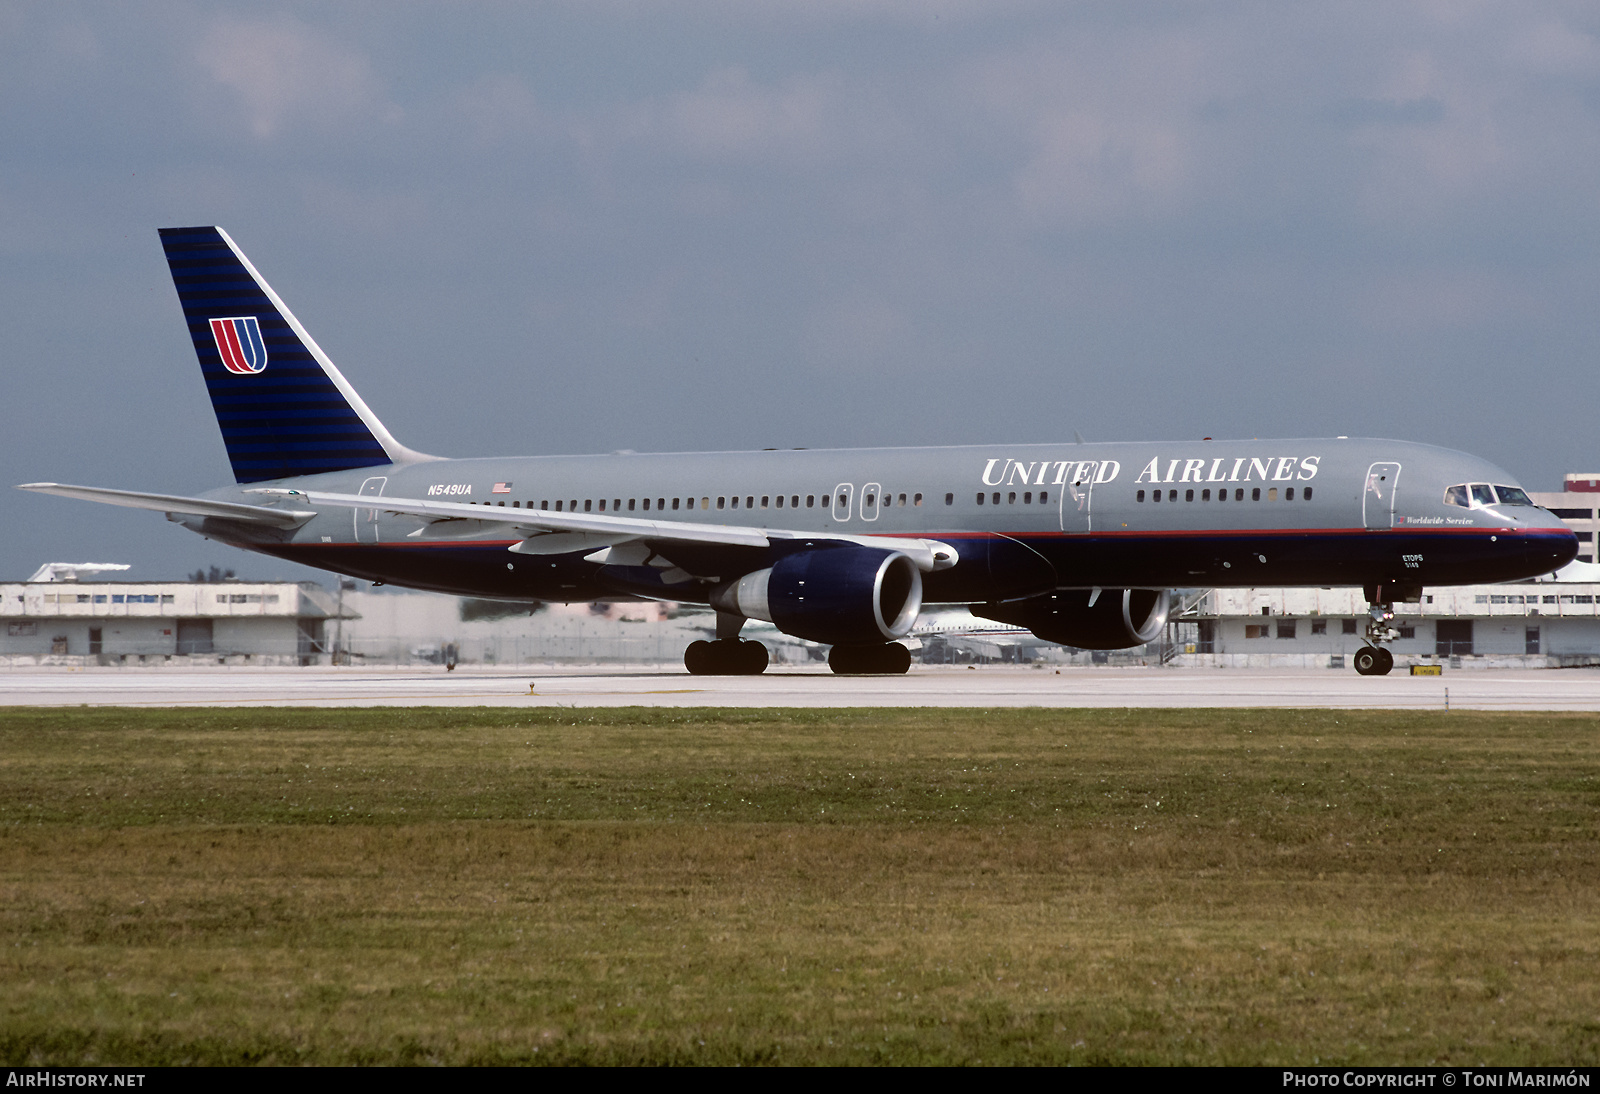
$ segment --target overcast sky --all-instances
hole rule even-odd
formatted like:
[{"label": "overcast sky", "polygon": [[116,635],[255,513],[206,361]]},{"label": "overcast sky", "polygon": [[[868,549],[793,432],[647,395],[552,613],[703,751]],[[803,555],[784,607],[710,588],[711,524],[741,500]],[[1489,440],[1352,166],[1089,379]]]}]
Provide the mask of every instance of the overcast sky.
[{"label": "overcast sky", "polygon": [[[1382,435],[1462,448],[1499,462],[1531,489],[1556,489],[1564,471],[1600,469],[1594,438],[1600,391],[1600,6],[1589,2],[1163,3],[850,2],[255,3],[0,3],[0,444],[7,483],[49,480],[187,494],[231,478],[156,235],[156,227],[216,223],[228,231],[402,442],[442,456],[887,445],[1256,436]],[[45,561],[129,561],[131,579],[168,579],[213,562],[261,579],[313,573],[202,541],[156,515],[0,490],[0,579],[17,580]]]}]

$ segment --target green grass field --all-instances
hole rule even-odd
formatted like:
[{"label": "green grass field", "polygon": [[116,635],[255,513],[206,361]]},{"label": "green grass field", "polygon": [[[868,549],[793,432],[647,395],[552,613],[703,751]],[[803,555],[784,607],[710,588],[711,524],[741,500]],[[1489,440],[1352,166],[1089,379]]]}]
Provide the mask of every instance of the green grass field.
[{"label": "green grass field", "polygon": [[9,1064],[310,1063],[1596,1063],[1600,1058],[1600,722],[1596,716],[1265,711],[461,711],[49,711],[0,711],[0,1059]]}]

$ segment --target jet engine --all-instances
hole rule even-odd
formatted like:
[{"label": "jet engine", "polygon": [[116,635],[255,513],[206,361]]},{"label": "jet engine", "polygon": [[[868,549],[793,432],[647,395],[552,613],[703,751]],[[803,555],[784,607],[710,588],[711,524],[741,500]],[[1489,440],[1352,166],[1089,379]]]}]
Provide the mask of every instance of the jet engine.
[{"label": "jet engine", "polygon": [[866,645],[882,644],[909,634],[922,605],[922,575],[912,558],[899,552],[860,546],[839,546],[799,551],[779,559],[771,568],[751,573],[714,591],[710,604],[719,610],[770,622],[784,633],[825,644]]},{"label": "jet engine", "polygon": [[974,615],[1027,628],[1041,639],[1083,649],[1099,650],[1126,649],[1156,640],[1167,622],[1170,599],[1167,590],[1133,589],[1063,590],[1018,601],[974,605],[971,609]]}]

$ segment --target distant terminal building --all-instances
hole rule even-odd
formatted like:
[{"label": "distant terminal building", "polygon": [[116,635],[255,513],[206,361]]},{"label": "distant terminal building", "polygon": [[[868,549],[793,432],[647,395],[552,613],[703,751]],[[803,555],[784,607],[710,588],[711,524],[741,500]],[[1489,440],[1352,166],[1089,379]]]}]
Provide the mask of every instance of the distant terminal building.
[{"label": "distant terminal building", "polygon": [[[1453,668],[1600,666],[1600,582],[1551,581],[1525,584],[1430,588],[1418,602],[1394,604],[1394,624],[1400,636],[1389,644],[1398,665],[1438,663]],[[1360,589],[1247,588],[1212,590],[1169,626],[1169,642],[1164,660],[1221,667],[1315,667],[1346,669],[1361,642],[1368,607]]]},{"label": "distant terminal building", "polygon": [[[0,664],[125,665],[181,663],[206,664],[309,665],[328,661],[327,623],[340,617],[338,600],[315,583],[84,582],[57,574],[26,582],[0,584]],[[358,618],[346,610],[344,619]]]},{"label": "distant terminal building", "polygon": [[1579,541],[1578,561],[1588,563],[1596,562],[1595,538],[1600,526],[1596,518],[1597,507],[1600,507],[1600,472],[1594,473],[1573,473],[1565,475],[1563,492],[1530,492],[1530,496],[1537,504],[1550,510],[1572,528]]}]

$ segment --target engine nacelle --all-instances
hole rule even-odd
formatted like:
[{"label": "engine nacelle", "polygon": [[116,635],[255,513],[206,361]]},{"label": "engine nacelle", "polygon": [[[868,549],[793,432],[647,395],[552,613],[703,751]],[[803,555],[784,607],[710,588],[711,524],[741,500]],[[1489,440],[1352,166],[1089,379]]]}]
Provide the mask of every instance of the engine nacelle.
[{"label": "engine nacelle", "polygon": [[1167,622],[1171,598],[1166,590],[1130,589],[1060,591],[1019,601],[978,605],[971,608],[975,615],[1027,628],[1042,640],[1084,649],[1099,650],[1126,649],[1156,640]]},{"label": "engine nacelle", "polygon": [[914,625],[922,604],[922,576],[916,564],[903,553],[860,546],[845,546],[798,551],[777,561],[771,568],[751,573],[716,590],[710,598],[713,608],[773,623],[781,632],[820,643],[861,645],[887,642],[907,635]]}]

